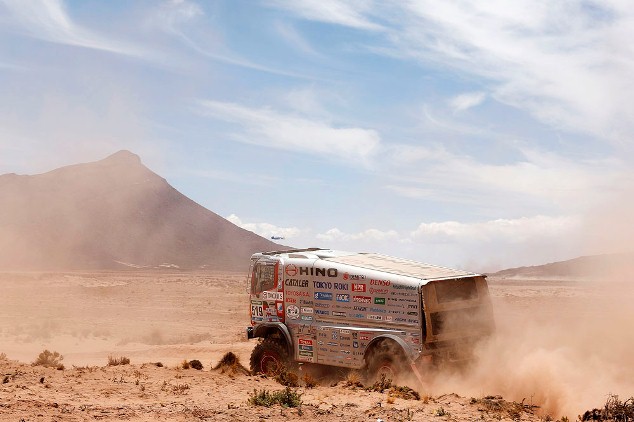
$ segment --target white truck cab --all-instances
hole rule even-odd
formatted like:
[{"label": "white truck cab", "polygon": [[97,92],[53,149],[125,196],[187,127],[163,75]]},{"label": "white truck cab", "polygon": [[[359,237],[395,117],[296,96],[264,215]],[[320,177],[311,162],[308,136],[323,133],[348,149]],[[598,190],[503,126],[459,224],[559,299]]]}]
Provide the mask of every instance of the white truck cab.
[{"label": "white truck cab", "polygon": [[372,253],[355,253],[315,248],[257,253],[252,256],[249,280],[251,326],[247,328],[248,337],[263,339],[254,349],[251,358],[251,371],[269,373],[279,366],[295,363],[309,363],[368,370],[372,377],[384,373],[393,379],[409,366],[418,374],[417,368],[432,361],[452,361],[468,359],[475,343],[493,332],[494,327],[493,314],[485,276],[478,274]]}]

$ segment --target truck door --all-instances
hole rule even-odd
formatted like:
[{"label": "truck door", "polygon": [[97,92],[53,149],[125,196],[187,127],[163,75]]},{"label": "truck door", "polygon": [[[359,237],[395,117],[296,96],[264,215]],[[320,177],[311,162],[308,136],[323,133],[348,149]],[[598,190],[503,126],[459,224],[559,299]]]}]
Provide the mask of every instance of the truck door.
[{"label": "truck door", "polygon": [[316,362],[317,351],[315,338],[314,321],[314,314],[313,281],[311,275],[314,259],[297,257],[284,261],[282,274],[284,279],[284,300],[285,322],[291,334],[295,359],[300,362]]},{"label": "truck door", "polygon": [[283,284],[279,272],[280,267],[278,262],[260,260],[254,263],[251,276],[251,286],[250,290],[251,298],[251,318],[252,324],[266,322],[284,322],[283,301]]}]

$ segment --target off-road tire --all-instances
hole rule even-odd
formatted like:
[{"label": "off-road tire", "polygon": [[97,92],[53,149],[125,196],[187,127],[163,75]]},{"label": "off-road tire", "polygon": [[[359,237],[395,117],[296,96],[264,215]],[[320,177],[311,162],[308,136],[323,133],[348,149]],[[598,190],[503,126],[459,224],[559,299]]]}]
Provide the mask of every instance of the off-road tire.
[{"label": "off-road tire", "polygon": [[279,340],[271,338],[267,338],[256,345],[252,352],[250,359],[250,367],[252,374],[264,374],[268,376],[274,376],[278,374],[282,368],[288,368],[291,364],[286,345]]},{"label": "off-road tire", "polygon": [[405,356],[400,347],[391,342],[382,342],[375,347],[368,353],[367,362],[367,371],[368,381],[373,382],[380,381],[382,376],[385,375],[385,378],[391,380],[393,384],[397,384],[400,378],[404,376],[407,365]]}]

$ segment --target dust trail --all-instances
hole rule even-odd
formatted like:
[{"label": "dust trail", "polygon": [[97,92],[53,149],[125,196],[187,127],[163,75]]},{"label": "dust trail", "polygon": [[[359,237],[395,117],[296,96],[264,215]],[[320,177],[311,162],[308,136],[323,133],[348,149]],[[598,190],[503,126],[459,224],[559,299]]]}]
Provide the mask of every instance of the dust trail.
[{"label": "dust trail", "polygon": [[[450,392],[476,397],[492,394],[499,394],[510,400],[539,404],[543,413],[555,416],[567,416],[572,419],[585,410],[602,404],[609,393],[629,397],[634,394],[634,337],[631,326],[634,321],[634,309],[631,305],[634,295],[632,284],[618,280],[603,280],[592,282],[579,282],[580,286],[561,290],[564,294],[549,297],[523,298],[521,304],[507,299],[494,299],[497,324],[497,333],[477,350],[478,360],[471,369],[462,374],[442,372],[429,377],[424,388],[435,395]],[[527,294],[528,289],[519,287],[519,294]]]}]

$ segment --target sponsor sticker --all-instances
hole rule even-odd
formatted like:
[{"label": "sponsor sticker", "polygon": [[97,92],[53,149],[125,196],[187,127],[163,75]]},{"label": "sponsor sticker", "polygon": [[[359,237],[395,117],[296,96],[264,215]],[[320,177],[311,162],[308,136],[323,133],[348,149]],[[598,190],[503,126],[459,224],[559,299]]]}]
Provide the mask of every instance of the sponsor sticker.
[{"label": "sponsor sticker", "polygon": [[366,285],[361,283],[352,283],[352,288],[350,289],[354,292],[366,292]]},{"label": "sponsor sticker", "polygon": [[390,291],[386,288],[380,288],[370,287],[369,292],[372,294],[386,294]]},{"label": "sponsor sticker", "polygon": [[263,301],[264,300],[270,300],[283,301],[283,293],[281,292],[268,291],[264,291],[261,293]]},{"label": "sponsor sticker", "polygon": [[367,315],[367,318],[371,320],[374,320],[379,321],[383,320],[383,316],[381,315],[375,315],[369,314],[371,315]]},{"label": "sponsor sticker", "polygon": [[313,316],[309,315],[302,315],[301,318],[301,320],[307,321],[311,321],[313,320]]},{"label": "sponsor sticker", "polygon": [[386,303],[386,299],[382,297],[375,297],[374,300],[374,304],[385,305]]},{"label": "sponsor sticker", "polygon": [[344,312],[336,311],[332,311],[332,316],[339,317],[346,317],[346,313]]},{"label": "sponsor sticker", "polygon": [[313,340],[311,339],[304,339],[300,338],[298,341],[299,344],[302,345],[313,345]]},{"label": "sponsor sticker", "polygon": [[292,277],[296,275],[297,275],[298,271],[297,267],[293,264],[290,264],[285,267],[285,271],[286,275]]},{"label": "sponsor sticker", "polygon": [[353,296],[353,302],[360,303],[367,303],[367,304],[371,303],[372,298],[368,296]]},{"label": "sponsor sticker", "polygon": [[286,279],[285,281],[285,285],[291,287],[295,287],[306,288],[310,285],[307,279],[298,279],[292,278],[290,279]]},{"label": "sponsor sticker", "polygon": [[336,294],[336,301],[341,302],[349,302],[350,300],[350,295],[348,294]]},{"label": "sponsor sticker", "polygon": [[299,317],[300,309],[295,305],[288,305],[286,309],[286,314],[288,318],[292,319],[296,319]]},{"label": "sponsor sticker", "polygon": [[308,291],[300,291],[290,290],[292,291],[287,290],[286,293],[287,296],[306,297],[310,297],[310,295]]},{"label": "sponsor sticker", "polygon": [[333,293],[329,292],[315,292],[314,294],[314,298],[317,300],[332,300],[333,296]]},{"label": "sponsor sticker", "polygon": [[313,308],[309,307],[301,307],[301,313],[306,314],[313,314]]}]

